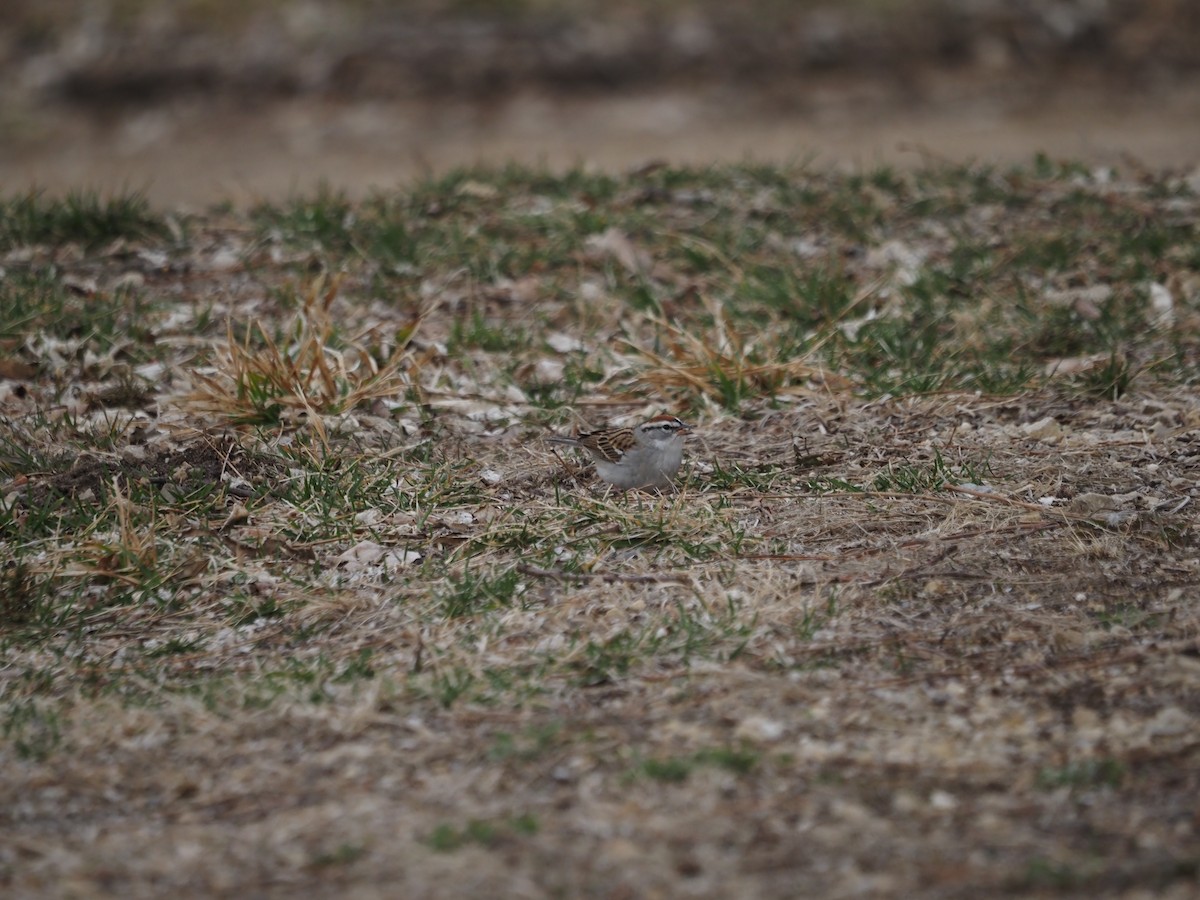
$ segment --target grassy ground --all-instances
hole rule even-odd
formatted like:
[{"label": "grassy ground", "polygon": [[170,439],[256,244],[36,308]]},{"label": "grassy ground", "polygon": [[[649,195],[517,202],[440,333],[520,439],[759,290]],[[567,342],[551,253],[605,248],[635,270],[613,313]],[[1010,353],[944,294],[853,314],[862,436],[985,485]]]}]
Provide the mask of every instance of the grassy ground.
[{"label": "grassy ground", "polygon": [[[837,175],[797,168],[647,169],[619,177],[584,171],[475,170],[353,204],[330,191],[277,206],[183,218],[150,209],[136,197],[7,195],[0,207],[0,883],[10,896],[157,896],[169,892],[266,896],[1193,896],[1200,881],[1200,660],[1196,523],[1200,261],[1197,187],[1167,173],[1092,171],[1039,158],[1015,171],[947,167]],[[677,493],[609,495],[582,462],[542,442],[547,433],[666,410],[698,425]]]}]

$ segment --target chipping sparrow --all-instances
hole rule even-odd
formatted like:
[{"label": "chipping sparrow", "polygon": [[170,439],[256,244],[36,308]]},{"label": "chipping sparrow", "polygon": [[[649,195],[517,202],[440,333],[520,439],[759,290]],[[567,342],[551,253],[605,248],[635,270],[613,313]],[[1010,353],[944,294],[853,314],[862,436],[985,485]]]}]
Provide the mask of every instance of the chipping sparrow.
[{"label": "chipping sparrow", "polygon": [[621,490],[636,488],[668,488],[681,465],[684,437],[694,429],[673,415],[656,416],[634,427],[612,428],[580,433],[574,437],[551,435],[545,439],[550,442],[566,444],[587,451],[594,460],[597,472],[604,481]]}]

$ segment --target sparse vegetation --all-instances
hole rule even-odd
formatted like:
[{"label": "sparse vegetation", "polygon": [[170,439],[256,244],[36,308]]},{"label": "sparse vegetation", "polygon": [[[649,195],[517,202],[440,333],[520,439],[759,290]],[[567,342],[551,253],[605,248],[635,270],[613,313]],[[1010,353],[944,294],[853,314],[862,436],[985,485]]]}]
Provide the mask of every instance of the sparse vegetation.
[{"label": "sparse vegetation", "polygon": [[140,193],[130,192],[104,197],[94,192],[72,192],[61,198],[48,197],[43,192],[35,190],[24,194],[0,199],[0,251],[31,245],[59,246],[72,243],[81,244],[85,249],[94,250],[106,243],[121,239],[134,240],[163,237],[168,233],[165,219],[152,211],[146,199]]},{"label": "sparse vegetation", "polygon": [[[712,895],[822,893],[829,859],[881,896],[1089,890],[1153,870],[1155,885],[1189,887],[1195,879],[1197,548],[1198,199],[1168,173],[1131,179],[1043,159],[1013,171],[948,167],[845,175],[761,166],[653,169],[627,176],[480,168],[357,202],[330,191],[171,232],[135,196],[87,202],[39,197],[0,201],[0,567],[0,824],[0,885],[22,895],[59,881],[221,893],[232,884],[342,885],[473,886],[452,857],[467,856],[494,893],[519,869],[536,894],[655,893],[679,878],[709,878]],[[541,442],[548,430],[675,410],[698,425],[678,493],[610,494],[579,461]],[[199,855],[126,854],[151,824],[164,847],[199,846]],[[131,279],[128,259],[154,259]],[[135,256],[104,250],[119,238]],[[190,244],[191,229],[221,237]]]}]

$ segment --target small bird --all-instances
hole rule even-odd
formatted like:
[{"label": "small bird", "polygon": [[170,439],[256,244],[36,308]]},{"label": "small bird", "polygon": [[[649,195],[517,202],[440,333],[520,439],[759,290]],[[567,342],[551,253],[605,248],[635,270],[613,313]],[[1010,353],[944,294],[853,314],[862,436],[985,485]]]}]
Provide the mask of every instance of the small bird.
[{"label": "small bird", "polygon": [[569,445],[587,451],[593,459],[600,478],[620,490],[636,488],[669,488],[682,463],[684,437],[695,429],[674,416],[662,414],[633,427],[610,428],[580,433],[574,437],[555,435],[547,436],[546,441]]}]

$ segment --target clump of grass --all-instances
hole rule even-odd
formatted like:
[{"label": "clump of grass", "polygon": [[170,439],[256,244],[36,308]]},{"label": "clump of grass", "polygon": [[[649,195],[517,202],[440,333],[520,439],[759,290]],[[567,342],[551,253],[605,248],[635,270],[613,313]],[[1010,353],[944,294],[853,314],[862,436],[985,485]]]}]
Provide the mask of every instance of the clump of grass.
[{"label": "clump of grass", "polygon": [[442,613],[449,618],[457,618],[471,615],[484,610],[510,605],[521,590],[521,577],[515,567],[491,577],[466,571],[459,577],[449,577],[446,588],[439,596]]},{"label": "clump of grass", "polygon": [[888,467],[887,471],[877,473],[872,482],[872,489],[883,492],[922,493],[928,491],[938,491],[948,483],[955,483],[956,478],[939,452],[935,452],[934,459],[926,465],[907,463]]},{"label": "clump of grass", "polygon": [[714,747],[703,749],[686,756],[657,757],[644,760],[638,767],[637,773],[651,779],[671,783],[684,782],[695,769],[701,766],[710,766],[724,769],[738,775],[745,775],[755,771],[760,761],[760,754],[749,748],[727,747]]},{"label": "clump of grass", "polygon": [[354,248],[353,226],[357,220],[351,202],[343,193],[322,182],[315,197],[308,199],[295,198],[281,206],[261,205],[251,212],[252,217],[267,236],[281,241],[290,246],[299,246],[335,254],[346,254]]},{"label": "clump of grass", "polygon": [[367,847],[361,844],[345,843],[340,844],[331,851],[321,853],[315,856],[310,865],[316,869],[348,866],[360,859],[368,852]]},{"label": "clump of grass", "polygon": [[19,757],[28,760],[43,760],[53,753],[62,743],[62,725],[55,709],[32,698],[12,702],[0,712],[0,737],[11,742]]},{"label": "clump of grass", "polygon": [[790,348],[784,348],[762,336],[753,338],[741,331],[723,307],[712,303],[710,328],[703,332],[682,326],[660,317],[654,319],[662,337],[665,349],[657,351],[634,345],[650,362],[651,366],[640,374],[640,380],[663,392],[681,392],[705,398],[732,412],[739,411],[744,403],[764,397],[774,398],[786,393],[804,392],[805,381],[819,374],[820,368],[807,363],[806,357],[792,358]]},{"label": "clump of grass", "polygon": [[1115,400],[1127,393],[1138,374],[1138,369],[1123,352],[1113,351],[1102,364],[1085,369],[1077,376],[1076,380],[1083,392],[1097,397]]},{"label": "clump of grass", "polygon": [[146,197],[139,192],[131,192],[105,198],[95,191],[74,191],[59,199],[49,198],[39,189],[22,195],[0,200],[0,251],[23,245],[77,243],[92,248],[119,238],[135,240],[161,236],[167,231],[164,219],[152,211]]},{"label": "clump of grass", "polygon": [[1098,788],[1102,787],[1117,788],[1126,780],[1127,768],[1121,761],[1110,757],[1087,759],[1058,768],[1048,767],[1041,769],[1037,774],[1036,785],[1043,790],[1053,790],[1064,786],[1073,790]]},{"label": "clump of grass", "polygon": [[46,590],[39,590],[29,566],[24,559],[10,560],[0,564],[0,618],[9,627],[21,627],[31,621],[35,616],[40,605],[46,600]]},{"label": "clump of grass", "polygon": [[436,827],[426,838],[426,842],[434,851],[447,852],[457,850],[469,844],[475,844],[490,847],[507,840],[535,835],[539,829],[539,823],[534,815],[526,813],[506,819],[490,820],[472,819],[464,827],[457,827],[449,823],[444,823]]},{"label": "clump of grass", "polygon": [[319,277],[308,287],[301,309],[284,331],[287,342],[276,340],[259,320],[251,323],[240,340],[229,326],[227,342],[217,349],[214,371],[195,373],[196,387],[183,400],[192,408],[220,416],[232,424],[279,425],[290,416],[304,416],[319,435],[324,435],[319,416],[343,413],[371,400],[399,396],[415,384],[411,376],[417,362],[407,347],[417,328],[417,320],[399,332],[392,348],[366,347],[354,341],[341,341],[330,309],[338,293],[338,280]]},{"label": "clump of grass", "polygon": [[[116,533],[109,537],[95,536],[84,546],[90,560],[82,567],[96,576],[132,587],[144,585],[155,580],[159,561],[159,547],[155,535],[156,529],[154,520],[141,524],[135,514],[141,512],[122,491],[119,484],[114,482],[112,506],[116,521]],[[106,510],[101,519],[108,520],[109,516]]]},{"label": "clump of grass", "polygon": [[134,359],[152,354],[153,333],[147,323],[151,305],[141,291],[129,289],[99,290],[84,293],[70,289],[56,271],[44,270],[15,270],[0,280],[0,340],[24,340],[27,345],[26,354],[47,355],[38,349],[47,337],[106,352],[119,345],[123,356]]}]

